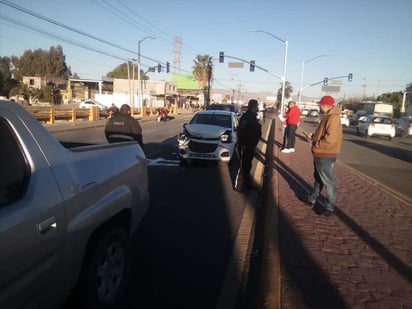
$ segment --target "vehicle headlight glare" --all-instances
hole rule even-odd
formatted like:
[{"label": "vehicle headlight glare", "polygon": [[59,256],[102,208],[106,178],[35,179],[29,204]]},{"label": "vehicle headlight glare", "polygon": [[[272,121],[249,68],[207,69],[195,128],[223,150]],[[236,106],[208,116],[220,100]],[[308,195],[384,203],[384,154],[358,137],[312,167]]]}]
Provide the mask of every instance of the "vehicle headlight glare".
[{"label": "vehicle headlight glare", "polygon": [[226,142],[230,142],[231,140],[231,135],[229,131],[227,131],[220,136],[221,142],[226,143]]}]

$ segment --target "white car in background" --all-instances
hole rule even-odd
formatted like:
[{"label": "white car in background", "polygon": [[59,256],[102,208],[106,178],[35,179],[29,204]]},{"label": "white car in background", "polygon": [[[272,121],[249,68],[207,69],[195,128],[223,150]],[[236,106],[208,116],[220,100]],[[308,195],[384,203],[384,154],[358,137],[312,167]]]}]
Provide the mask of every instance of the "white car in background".
[{"label": "white car in background", "polygon": [[348,115],[344,113],[341,113],[340,118],[342,126],[347,127],[349,127],[350,123]]},{"label": "white car in background", "polygon": [[190,122],[183,125],[183,131],[178,137],[179,158],[183,162],[191,159],[208,160],[230,162],[235,152],[237,141],[237,131],[238,122],[235,113],[229,111],[211,110],[196,112]]},{"label": "white car in background", "polygon": [[95,106],[99,108],[99,110],[103,111],[107,109],[107,107],[103,104],[99,102],[91,100],[87,100],[85,101],[84,101],[79,104],[79,108],[88,108],[93,107]]},{"label": "white car in background", "polygon": [[396,132],[394,124],[391,118],[387,116],[375,115],[362,116],[358,121],[357,132],[358,135],[363,135],[367,137],[374,136],[381,136],[388,137],[389,141],[394,137]]}]

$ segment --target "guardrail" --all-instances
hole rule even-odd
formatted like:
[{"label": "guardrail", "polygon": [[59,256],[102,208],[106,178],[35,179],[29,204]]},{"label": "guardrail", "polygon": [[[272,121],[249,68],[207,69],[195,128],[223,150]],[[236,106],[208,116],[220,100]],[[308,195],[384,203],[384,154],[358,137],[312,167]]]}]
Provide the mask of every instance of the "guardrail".
[{"label": "guardrail", "polygon": [[[45,107],[44,106],[40,107],[41,106],[35,107],[31,106],[26,108],[31,115],[38,120],[45,123],[49,124],[53,124],[57,120],[65,120],[70,122],[74,122],[80,119],[92,121],[98,120],[102,118],[106,118],[109,116],[107,112],[99,110],[98,107],[90,107],[89,109],[79,108]],[[142,117],[145,116],[154,116],[158,114],[157,108],[146,108],[144,107],[134,113]],[[169,112],[171,114],[177,114],[177,108],[173,106]]]},{"label": "guardrail", "polygon": [[103,117],[107,117],[107,113],[105,111],[101,111],[96,107],[91,107],[88,109],[73,108],[69,109],[49,107],[27,107],[28,112],[35,118],[40,121],[45,123],[52,124],[57,120],[65,120],[70,122],[74,122],[80,119],[85,119],[90,121],[94,121],[98,120]]}]

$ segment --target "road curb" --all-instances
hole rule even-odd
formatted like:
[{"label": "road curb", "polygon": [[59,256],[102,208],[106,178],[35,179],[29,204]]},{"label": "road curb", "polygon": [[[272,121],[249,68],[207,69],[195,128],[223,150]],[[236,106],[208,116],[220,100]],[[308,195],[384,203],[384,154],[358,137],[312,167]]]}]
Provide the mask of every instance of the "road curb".
[{"label": "road curb", "polygon": [[278,174],[274,162],[274,158],[277,154],[277,147],[274,145],[276,133],[276,120],[273,120],[271,126],[272,135],[271,148],[271,155],[269,158],[267,173],[267,185],[265,199],[265,207],[263,217],[263,236],[260,257],[259,275],[257,285],[258,285],[256,301],[256,308],[266,308],[271,309],[280,308],[281,304],[281,275],[278,230],[278,213],[279,197]]},{"label": "road curb", "polygon": [[342,165],[345,168],[349,169],[350,171],[358,176],[363,178],[371,184],[376,186],[380,188],[390,194],[395,198],[407,204],[412,207],[412,199],[405,195],[399,192],[374,179],[359,171],[339,160],[337,160],[338,164]]},{"label": "road curb", "polygon": [[[247,281],[248,275],[247,270],[249,269],[247,263],[250,259],[251,251],[253,244],[255,225],[255,218],[256,214],[255,207],[257,207],[258,201],[258,192],[251,192],[245,199],[246,206],[235,238],[234,245],[228,268],[226,272],[223,285],[218,299],[216,309],[227,309],[236,308],[239,294],[242,286],[242,280],[246,279]],[[255,159],[257,162],[253,171],[253,179],[260,187],[262,186],[265,164],[260,161]],[[267,143],[271,129],[271,125],[264,133],[264,141],[258,144],[257,150],[263,154],[266,154]]]}]

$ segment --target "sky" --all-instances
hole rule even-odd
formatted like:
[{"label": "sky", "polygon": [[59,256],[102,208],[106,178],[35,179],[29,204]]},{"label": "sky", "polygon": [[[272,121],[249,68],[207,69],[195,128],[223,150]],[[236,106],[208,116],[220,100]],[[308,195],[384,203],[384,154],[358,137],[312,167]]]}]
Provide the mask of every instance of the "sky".
[{"label": "sky", "polygon": [[[134,0],[40,0],[0,0],[0,57],[21,56],[25,51],[38,49],[49,50],[51,46],[61,45],[72,72],[85,79],[99,79],[129,59],[137,59],[139,44],[142,69],[169,62],[173,72],[191,75],[196,55],[209,55],[213,57],[214,73],[213,87],[228,90],[254,92],[267,91],[275,94],[280,87],[286,63],[286,79],[294,88],[292,95],[296,99],[302,83],[302,96],[316,99],[325,94],[322,90],[322,83],[312,86],[325,78],[344,77],[329,81],[329,85],[341,82],[340,91],[332,94],[337,98],[358,98],[364,96],[377,96],[383,93],[404,90],[406,85],[412,82],[412,0],[348,0],[344,1],[302,0],[277,1],[273,0],[211,0],[207,1],[191,0],[154,0],[150,1]],[[227,62],[240,62],[233,57],[249,62],[253,59],[258,67],[254,72],[249,72],[249,64],[245,63],[243,68],[230,68]],[[171,80],[171,73],[148,73],[151,80]],[[226,56],[224,63],[219,63],[219,54],[222,50]],[[350,73],[354,74],[352,82],[348,82],[346,76]],[[182,44],[175,44],[178,37]]]}]

